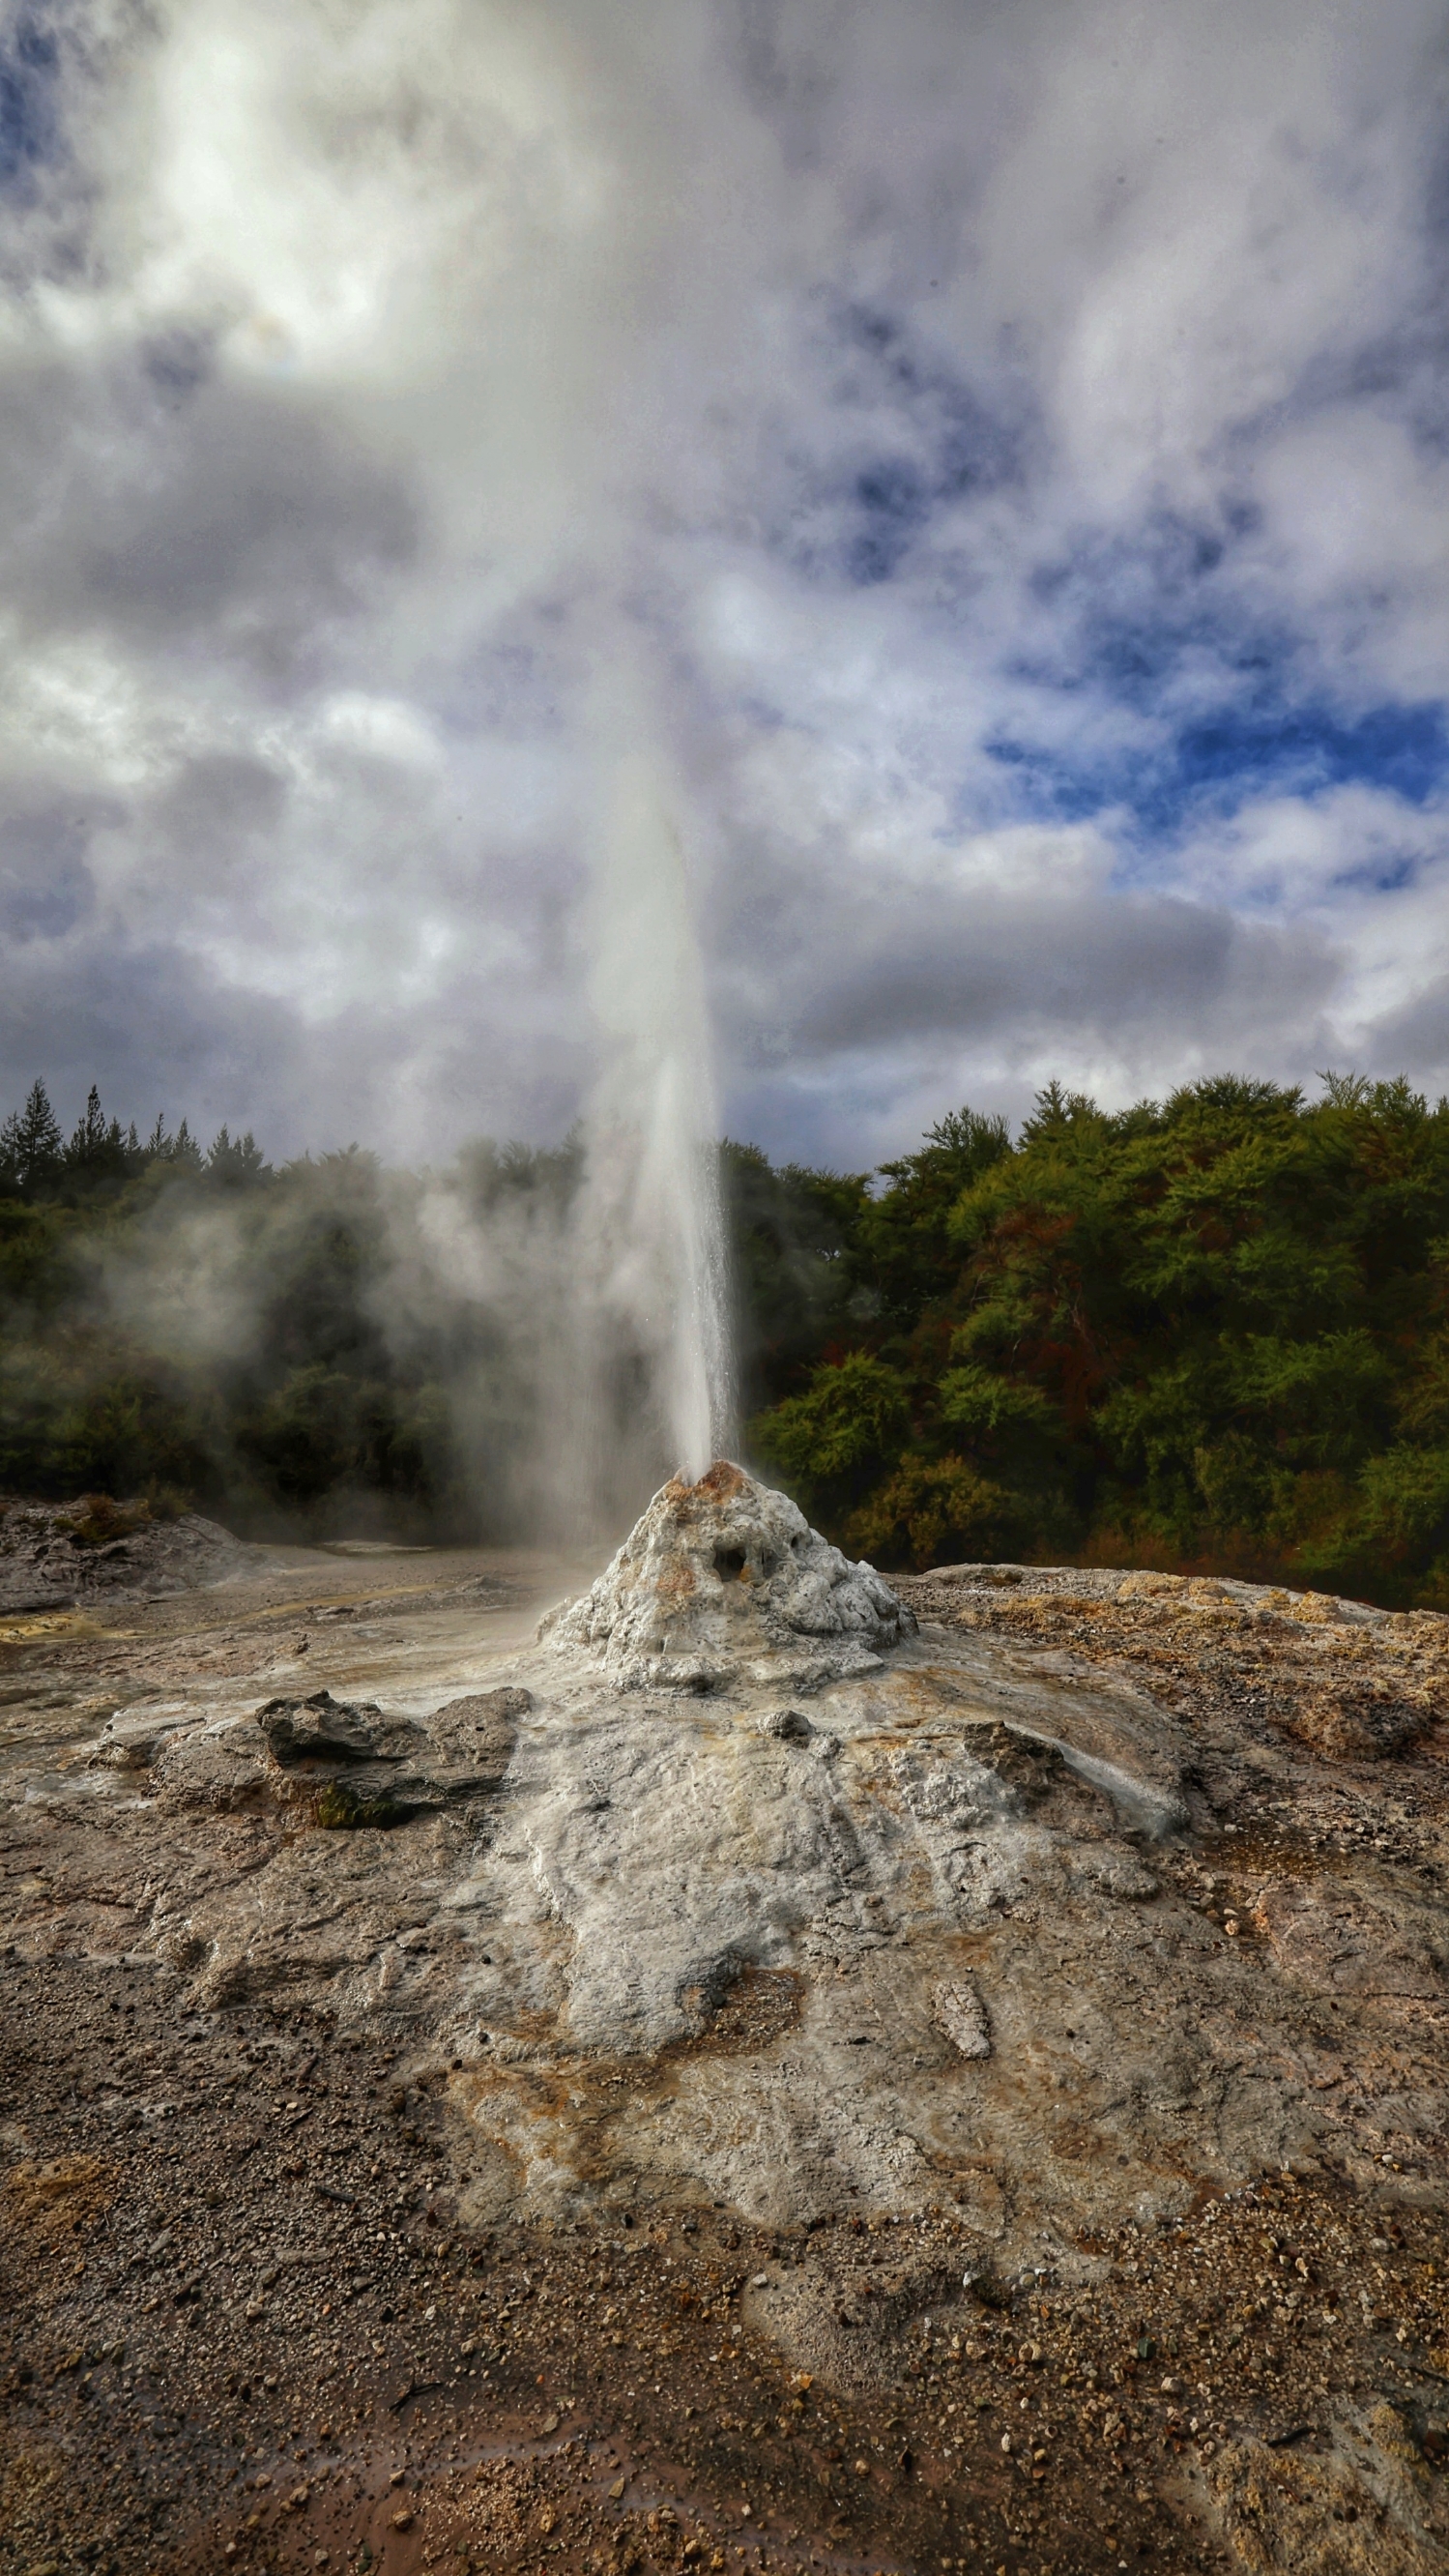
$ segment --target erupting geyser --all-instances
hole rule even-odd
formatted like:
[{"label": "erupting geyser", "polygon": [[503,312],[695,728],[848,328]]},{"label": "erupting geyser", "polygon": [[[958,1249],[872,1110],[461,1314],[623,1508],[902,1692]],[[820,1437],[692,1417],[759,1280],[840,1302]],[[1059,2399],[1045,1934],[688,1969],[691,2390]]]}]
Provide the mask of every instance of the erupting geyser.
[{"label": "erupting geyser", "polygon": [[607,1456],[625,1426],[632,1446],[641,1426],[619,1423],[620,1388],[643,1361],[654,1420],[649,1426],[659,1461],[695,1480],[733,1436],[727,1270],[718,1170],[718,1127],[706,992],[679,816],[684,800],[663,756],[639,675],[626,673],[599,697],[605,768],[591,925],[591,1000],[602,1047],[599,1071],[584,1121],[589,1161],[580,1222],[591,1291],[583,1301],[605,1336],[588,1376],[595,1408],[590,1479],[601,1494],[610,1488]]}]

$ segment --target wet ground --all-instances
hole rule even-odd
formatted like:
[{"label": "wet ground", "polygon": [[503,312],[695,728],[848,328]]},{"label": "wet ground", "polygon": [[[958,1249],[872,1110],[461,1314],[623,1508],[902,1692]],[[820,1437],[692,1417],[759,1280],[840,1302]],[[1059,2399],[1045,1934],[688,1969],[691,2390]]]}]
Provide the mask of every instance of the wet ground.
[{"label": "wet ground", "polygon": [[[1443,2185],[1446,2001],[1421,1940],[1415,1979],[1322,1975],[1313,2048],[1245,2067],[1245,2080],[1314,2096],[1318,2150],[1211,2177],[1180,2168],[1149,2206],[1121,2199],[1122,2113],[1105,2090],[1063,2101],[1051,2135],[1017,2088],[1011,2225],[982,2228],[989,2174],[962,2158],[886,2205],[846,2179],[799,2220],[768,2226],[638,2157],[563,2202],[501,2197],[478,2118],[480,2077],[399,2016],[330,2010],[310,1942],[307,1976],[208,2009],[157,1890],[241,1878],[318,1839],[311,1824],[86,1799],[76,1755],[117,1708],[329,1686],[412,1704],[491,1682],[578,1570],[534,1558],[291,1555],[189,1598],[7,1620],[0,1643],[11,1798],[4,1831],[1,2567],[151,2576],[170,2568],[713,2570],[807,2567],[894,2571],[1290,2568],[1411,2576],[1445,2564],[1449,2249]],[[1187,1602],[1109,1612],[1003,1585],[921,1603],[1031,1658],[1054,1687],[1102,1657],[1190,1698],[1203,1784],[1184,1830],[1154,1860],[1156,1910],[1190,1907],[1218,1952],[1293,1957],[1295,1889],[1353,1864],[1383,1902],[1439,1903],[1445,1780],[1431,1678],[1438,1631],[1398,1677],[1420,1715],[1388,1752],[1363,1750],[1387,1694],[1355,1663],[1357,1750],[1323,1753],[1325,1692],[1284,1626],[1265,1679],[1262,1632],[1193,1632]],[[590,2110],[770,2058],[805,2010],[805,1977],[741,1975],[701,2032],[658,2061],[593,2063]],[[1102,2219],[1031,2230],[1032,2135],[1044,2178],[1076,2164]],[[1020,1918],[1003,1922],[1028,2019],[1056,2009],[1050,1923],[1023,1950]],[[469,1826],[430,1818],[387,1839],[421,1853]],[[1286,1769],[1274,1711],[1302,1726]],[[1242,1708],[1248,1649],[1266,1710]]]}]

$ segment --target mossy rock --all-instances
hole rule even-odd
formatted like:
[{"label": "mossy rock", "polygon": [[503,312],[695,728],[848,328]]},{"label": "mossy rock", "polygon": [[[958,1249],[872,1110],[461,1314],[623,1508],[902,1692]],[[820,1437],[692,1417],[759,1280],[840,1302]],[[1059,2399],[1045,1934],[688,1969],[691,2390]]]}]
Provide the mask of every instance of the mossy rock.
[{"label": "mossy rock", "polygon": [[75,1546],[99,1548],[133,1535],[150,1522],[152,1515],[149,1502],[143,1499],[122,1505],[103,1493],[81,1496],[71,1512],[57,1516],[57,1524]]},{"label": "mossy rock", "polygon": [[316,1823],[325,1829],[348,1830],[372,1827],[389,1827],[401,1821],[406,1812],[386,1791],[371,1792],[340,1779],[327,1784],[318,1795],[315,1810]]}]

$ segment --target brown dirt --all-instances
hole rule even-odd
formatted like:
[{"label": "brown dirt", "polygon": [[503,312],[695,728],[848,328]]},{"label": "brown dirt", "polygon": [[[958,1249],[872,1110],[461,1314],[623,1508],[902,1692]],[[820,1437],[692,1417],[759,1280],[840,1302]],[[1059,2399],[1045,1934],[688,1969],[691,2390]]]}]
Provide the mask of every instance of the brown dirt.
[{"label": "brown dirt", "polygon": [[[3,1856],[6,1954],[0,2221],[0,2567],[40,2576],[161,2576],[171,2570],[569,2571],[569,2576],[757,2575],[787,2569],[1097,2576],[1099,2570],[1312,2568],[1317,2576],[1426,2576],[1445,2561],[1449,2397],[1449,2226],[1442,2189],[1399,2169],[1391,2105],[1408,2084],[1442,2087],[1445,2031],[1422,2010],[1396,2064],[1324,2065],[1325,2102],[1381,2106],[1380,2157],[1198,2193],[1183,2224],[1122,2225],[1079,2240],[1092,2280],[1035,2267],[997,2278],[949,2195],[902,2218],[834,2211],[812,2227],[773,2232],[659,2191],[570,2222],[469,2223],[477,2138],[456,2069],[274,1998],[205,2012],[186,2007],[186,1963],[131,1951],[105,1912],[106,1821],[34,1805],[12,1810]],[[1209,1598],[1029,1593],[1024,1584],[918,1601],[932,1615],[987,1629],[1065,1674],[1110,1661],[1193,1719],[1202,1811],[1171,1869],[1232,1941],[1289,1939],[1281,1895],[1332,1851],[1424,1875],[1441,1869],[1445,1775],[1434,1732],[1449,1624],[1396,1626],[1368,1659],[1305,1652],[1301,1631],[1242,1628]],[[216,1597],[138,1607],[123,1635],[37,1621],[7,1649],[12,1706],[69,1738],[123,1662],[158,1686],[219,1669],[267,1674],[306,1589],[301,1568],[248,1606]],[[453,1563],[379,1601],[351,1574],[307,1616],[396,1615],[403,1658],[414,1613],[477,1601],[478,1573]],[[798,2001],[791,1976],[744,1977],[711,2013],[709,2046],[748,2052],[790,2026]],[[1222,1752],[1259,1730],[1315,1746],[1317,1802],[1281,1813]],[[1421,1713],[1399,1753],[1340,1750],[1312,1717],[1347,1682],[1357,1725],[1367,1682]],[[802,2312],[839,2366],[807,2378],[766,2328],[771,2307]],[[1074,2144],[1086,2164],[1108,2152],[1090,2120]]]},{"label": "brown dirt", "polygon": [[[161,1975],[65,1960],[11,1969],[7,2107],[41,2149],[8,2174],[2,2254],[6,2412],[0,2564],[28,2569],[337,2568],[371,2558],[398,2576],[417,2568],[845,2568],[1210,2566],[1213,2464],[1249,2443],[1281,2486],[1326,2452],[1327,2419],[1345,2397],[1390,2409],[1418,2480],[1428,2488],[1447,2445],[1424,2385],[1449,2387],[1449,2314],[1443,2217],[1280,2175],[1200,2205],[1187,2227],[1100,2243],[1111,2268],[1097,2291],[981,2277],[965,2315],[944,2292],[940,2325],[898,2290],[922,2266],[954,2279],[971,2246],[943,2210],[904,2226],[841,2218],[801,2236],[758,2235],[721,2213],[469,2232],[458,2220],[470,2138],[436,2084],[399,2086],[386,2049],[332,2046],[326,2026],[251,2014],[175,2020]],[[742,2295],[759,2269],[832,2302],[845,2325],[898,2303],[897,2384],[886,2397],[846,2399],[788,2369],[746,2322]],[[1365,2483],[1346,2491],[1344,2534],[1384,2540],[1386,2508]]]}]

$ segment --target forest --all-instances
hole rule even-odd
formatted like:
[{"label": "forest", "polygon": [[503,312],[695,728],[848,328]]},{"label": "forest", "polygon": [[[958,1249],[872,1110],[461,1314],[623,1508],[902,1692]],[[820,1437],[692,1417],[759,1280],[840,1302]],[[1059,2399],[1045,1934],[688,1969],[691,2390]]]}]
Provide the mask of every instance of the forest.
[{"label": "forest", "polygon": [[[914,1152],[871,1173],[775,1166],[750,1146],[720,1148],[733,1256],[747,1454],[845,1547],[891,1569],[982,1557],[1210,1570],[1449,1609],[1449,1101],[1432,1106],[1406,1082],[1326,1075],[1318,1099],[1265,1081],[1223,1076],[1117,1112],[1051,1084],[1019,1130],[965,1107],[945,1115]],[[251,1136],[124,1133],[95,1096],[67,1141],[39,1084],[0,1130],[0,1485],[7,1493],[140,1495],[158,1512],[196,1503],[253,1536],[364,1527],[453,1536],[521,1534],[530,1510],[524,1456],[549,1360],[530,1283],[554,1260],[581,1167],[580,1147],[471,1146],[440,1174],[397,1173],[356,1148],[272,1168]],[[465,1238],[490,1257],[460,1264]]]}]

